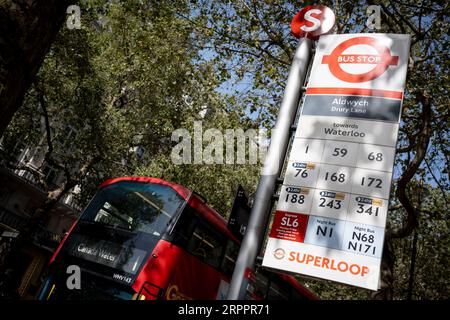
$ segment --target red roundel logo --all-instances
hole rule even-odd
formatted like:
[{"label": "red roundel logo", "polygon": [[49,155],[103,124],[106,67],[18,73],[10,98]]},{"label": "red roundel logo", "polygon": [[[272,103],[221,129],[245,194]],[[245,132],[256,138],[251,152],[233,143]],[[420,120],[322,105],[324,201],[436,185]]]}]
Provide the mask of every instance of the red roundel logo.
[{"label": "red roundel logo", "polygon": [[274,257],[279,260],[283,259],[285,257],[286,253],[284,249],[280,248],[279,248],[274,251]]},{"label": "red roundel logo", "polygon": [[335,16],[332,10],[326,6],[316,5],[309,5],[304,8],[297,13],[294,17],[291,23],[291,30],[294,36],[298,38],[302,37],[306,37],[315,40],[319,38],[319,36],[330,32],[334,25],[335,21]]},{"label": "red roundel logo", "polygon": [[[369,37],[358,37],[356,38],[352,38],[341,43],[328,55],[324,55],[322,59],[322,64],[327,64],[331,73],[337,78],[346,82],[357,83],[370,81],[380,76],[391,66],[398,66],[398,56],[392,56],[388,47],[377,41],[377,39]],[[341,65],[345,64],[358,64],[373,65],[374,67],[367,72],[359,73],[352,73],[343,69]],[[375,50],[376,54],[354,53],[344,53],[347,49],[358,45],[364,45],[372,47]]]}]

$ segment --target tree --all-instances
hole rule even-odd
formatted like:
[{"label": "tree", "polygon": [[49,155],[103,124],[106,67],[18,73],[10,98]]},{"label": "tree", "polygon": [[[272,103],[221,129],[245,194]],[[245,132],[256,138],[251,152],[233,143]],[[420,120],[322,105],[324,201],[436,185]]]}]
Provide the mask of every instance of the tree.
[{"label": "tree", "polygon": [[[134,151],[137,146],[143,146],[150,155],[168,144],[164,135],[184,112],[179,107],[182,102],[184,83],[190,79],[186,72],[191,68],[190,59],[194,53],[187,51],[190,31],[186,27],[173,32],[168,27],[175,21],[173,9],[183,10],[185,3],[161,2],[143,5],[141,1],[129,1],[125,3],[107,3],[92,1],[83,3],[83,21],[81,30],[63,29],[58,35],[20,110],[15,116],[3,137],[4,155],[4,164],[14,169],[28,170],[32,173],[46,194],[46,200],[29,221],[16,243],[17,248],[30,241],[34,232],[46,219],[51,210],[59,200],[77,185],[81,191],[77,196],[80,205],[86,204],[102,181],[109,178],[133,173],[132,163],[139,160]],[[50,166],[62,176],[57,186],[45,180],[40,170],[36,171],[24,166],[17,168],[14,157],[18,154],[13,151],[18,141],[29,146],[40,148],[43,160],[42,167]]]},{"label": "tree", "polygon": [[[103,102],[103,81],[95,67],[93,59],[95,51],[91,44],[93,33],[85,30],[70,31],[64,29],[58,36],[31,88],[26,95],[25,102],[16,115],[3,136],[4,156],[4,164],[10,168],[25,170],[31,173],[46,195],[45,200],[28,221],[15,242],[12,254],[19,254],[22,247],[31,242],[35,233],[46,221],[50,212],[60,199],[75,187],[98,181],[98,169],[106,171],[118,166],[114,162],[120,162],[125,147],[131,138],[126,131],[126,123],[120,114]],[[38,149],[42,158],[40,170],[35,170],[28,166],[17,167],[14,157],[18,155],[14,149],[18,141],[27,146]],[[50,167],[61,177],[57,182],[47,180],[42,174],[43,167]]]},{"label": "tree", "polygon": [[[85,1],[80,3],[82,11],[82,25],[80,30],[61,29],[26,97],[25,102],[10,124],[4,136],[4,163],[12,169],[30,170],[46,194],[46,201],[37,211],[16,244],[19,248],[30,240],[33,233],[44,221],[55,204],[76,186],[80,191],[76,196],[79,204],[83,207],[96,191],[100,183],[109,178],[126,175],[144,174],[176,180],[202,193],[224,214],[228,213],[238,181],[252,187],[257,176],[244,168],[213,166],[206,167],[178,166],[173,164],[170,158],[172,146],[171,133],[178,128],[191,127],[194,120],[203,120],[206,127],[218,126],[233,128],[241,123],[251,128],[252,122],[243,122],[240,115],[228,116],[226,112],[231,105],[215,90],[219,83],[211,64],[202,60],[195,44],[201,44],[192,35],[192,27],[176,15],[190,10],[185,1],[157,1],[145,3],[138,1],[115,2]],[[24,144],[41,148],[44,165],[50,165],[62,176],[57,187],[45,180],[41,173],[24,166],[18,169],[14,161],[14,148],[19,140]],[[227,191],[223,194],[217,193],[216,185],[221,185]],[[200,114],[206,106],[208,115],[202,118]]]},{"label": "tree", "polygon": [[[9,127],[4,137],[6,149],[11,150],[20,138],[24,144],[39,146],[45,150],[45,163],[52,166],[64,175],[63,184],[55,191],[41,179],[37,177],[43,188],[49,190],[48,195],[52,205],[65,193],[81,182],[91,184],[86,179],[97,185],[102,180],[112,176],[132,173],[132,161],[137,159],[131,150],[139,146],[144,147],[150,155],[169,145],[163,137],[175,127],[177,118],[182,119],[184,111],[182,107],[185,87],[190,78],[192,52],[188,50],[190,29],[179,27],[177,32],[172,32],[169,27],[174,21],[175,8],[182,11],[185,3],[162,2],[152,5],[134,1],[123,3],[106,3],[97,1],[83,2],[83,27],[79,30],[62,30],[47,57],[34,85],[28,93],[26,102]],[[75,132],[67,142],[67,131],[69,127]],[[14,151],[5,154],[14,156]],[[93,195],[91,190],[85,195]]]},{"label": "tree", "polygon": [[32,83],[47,53],[65,18],[65,13],[68,5],[77,1],[59,0],[21,1],[11,0],[0,2],[0,108],[2,116],[0,118],[0,136],[2,136],[6,127],[16,111],[21,105],[25,94]]},{"label": "tree", "polygon": [[[138,165],[134,172],[138,175],[155,176],[184,185],[205,197],[210,205],[217,209],[219,213],[225,217],[229,216],[238,185],[241,184],[250,195],[255,191],[261,164],[264,158],[264,147],[258,139],[265,136],[258,131],[258,124],[249,119],[241,118],[237,113],[226,109],[218,94],[209,93],[208,111],[205,116],[194,113],[184,118],[181,128],[185,130],[190,140],[188,143],[190,162],[174,165],[171,152],[159,154],[143,165]],[[210,154],[208,149],[214,141],[218,141],[220,155],[219,160],[209,163],[207,158]],[[237,163],[237,158],[243,154],[238,154],[238,135],[248,133],[245,137],[245,152],[242,163]],[[203,138],[201,148],[195,148],[193,140],[195,138],[194,123],[201,127]],[[194,163],[194,151],[203,155],[202,163]],[[208,138],[208,130],[213,133],[217,132],[216,138]],[[255,148],[258,154],[254,159],[249,156]],[[251,142],[255,144],[253,150],[250,146]],[[234,158],[227,163],[227,150],[229,159]],[[249,134],[254,131],[254,135]],[[232,147],[227,147],[228,143]],[[219,135],[220,139],[216,140]],[[253,163],[255,159],[257,163]]]},{"label": "tree", "polygon": [[[409,194],[412,203],[419,213],[418,219],[419,225],[409,237],[393,239],[392,246],[396,260],[394,274],[395,283],[393,293],[395,299],[414,299],[418,300],[431,299],[448,299],[450,295],[449,289],[450,281],[448,274],[449,257],[448,250],[450,238],[448,219],[449,209],[439,187],[431,187],[422,183],[412,182],[414,192]],[[401,225],[400,218],[407,214],[403,212],[392,223]],[[412,264],[416,264],[414,270],[410,269]]]}]

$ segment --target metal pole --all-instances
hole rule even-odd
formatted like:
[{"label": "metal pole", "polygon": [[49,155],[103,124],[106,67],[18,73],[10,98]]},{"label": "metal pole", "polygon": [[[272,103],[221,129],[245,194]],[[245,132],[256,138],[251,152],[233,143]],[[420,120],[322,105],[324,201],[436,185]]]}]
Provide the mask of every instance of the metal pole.
[{"label": "metal pole", "polygon": [[265,223],[270,212],[271,197],[275,190],[276,182],[283,164],[289,141],[291,125],[294,121],[300,97],[301,90],[304,83],[311,57],[312,47],[312,40],[305,38],[300,38],[294,57],[287,82],[281,106],[275,127],[272,133],[271,141],[256,192],[248,226],[241,246],[232,277],[228,294],[227,299],[232,300],[243,299],[245,294],[246,287],[245,274],[248,268],[252,269],[256,258],[263,240],[264,234]]}]

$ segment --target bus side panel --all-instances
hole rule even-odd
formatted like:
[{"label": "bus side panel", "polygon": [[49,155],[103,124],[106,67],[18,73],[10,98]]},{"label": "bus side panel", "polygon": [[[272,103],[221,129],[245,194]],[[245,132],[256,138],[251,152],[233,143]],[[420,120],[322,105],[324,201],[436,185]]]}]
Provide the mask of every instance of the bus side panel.
[{"label": "bus side panel", "polygon": [[[140,292],[141,290],[146,299],[155,299],[164,293],[172,274],[174,268],[178,263],[180,249],[161,239],[156,245],[153,251],[145,264],[142,268],[132,287],[136,292]],[[151,294],[147,294],[149,290]],[[145,290],[142,289],[144,285]]]},{"label": "bus side panel", "polygon": [[181,249],[180,256],[180,260],[178,265],[175,269],[169,284],[164,298],[168,300],[212,300],[217,298],[217,293],[221,280],[221,273],[192,255]]},{"label": "bus side panel", "polygon": [[[200,261],[194,256],[188,253],[179,247],[161,239],[155,248],[152,255],[147,262],[133,286],[138,293],[145,281],[164,289],[163,298],[169,300],[216,299],[217,293],[221,279],[221,274],[210,266]],[[152,297],[146,295],[146,299],[151,299]],[[142,293],[145,295],[145,289]]]}]

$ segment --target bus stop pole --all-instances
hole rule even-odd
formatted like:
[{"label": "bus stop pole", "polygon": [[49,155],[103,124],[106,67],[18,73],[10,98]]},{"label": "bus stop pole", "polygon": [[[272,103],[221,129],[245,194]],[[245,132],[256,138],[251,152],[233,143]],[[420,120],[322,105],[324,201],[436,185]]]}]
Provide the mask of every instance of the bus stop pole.
[{"label": "bus stop pole", "polygon": [[258,184],[248,225],[241,246],[232,277],[227,298],[229,300],[234,300],[243,299],[245,295],[247,283],[245,275],[248,269],[253,269],[256,258],[262,244],[265,231],[265,224],[270,213],[272,196],[275,190],[276,182],[283,165],[290,137],[291,126],[294,122],[302,88],[304,83],[311,57],[312,51],[312,40],[305,38],[300,38],[293,60],[286,85],[283,99],[274,130],[272,132],[271,140],[260,179]]}]

